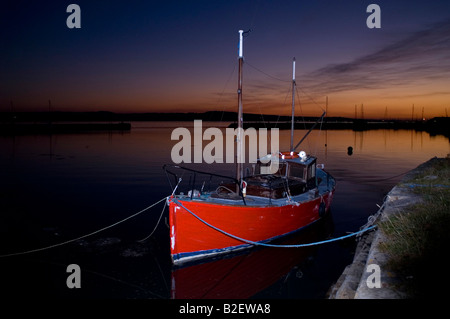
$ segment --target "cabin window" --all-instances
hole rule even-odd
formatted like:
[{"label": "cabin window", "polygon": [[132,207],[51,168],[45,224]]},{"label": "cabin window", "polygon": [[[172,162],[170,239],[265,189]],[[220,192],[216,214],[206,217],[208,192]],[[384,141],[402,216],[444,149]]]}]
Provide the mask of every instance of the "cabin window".
[{"label": "cabin window", "polygon": [[296,178],[304,180],[305,179],[304,174],[304,170],[305,172],[304,166],[300,165],[296,165],[292,164],[294,165],[290,165],[289,173],[289,177]]},{"label": "cabin window", "polygon": [[285,176],[286,176],[287,167],[286,163],[279,163],[279,168],[277,172],[276,171],[276,175]]},{"label": "cabin window", "polygon": [[266,163],[258,162],[255,167],[254,172],[255,175],[266,174],[273,174],[281,176],[286,176],[287,165],[284,163],[278,162],[278,170],[275,172],[272,171],[277,168],[275,166],[271,167],[272,162]]},{"label": "cabin window", "polygon": [[308,179],[314,178],[316,174],[316,165],[314,165],[314,162],[312,166],[311,164],[308,168]]},{"label": "cabin window", "polygon": [[307,187],[311,189],[312,188],[316,187],[316,166],[315,161],[311,163],[310,164],[307,168],[307,174],[308,174],[306,179],[307,185]]}]

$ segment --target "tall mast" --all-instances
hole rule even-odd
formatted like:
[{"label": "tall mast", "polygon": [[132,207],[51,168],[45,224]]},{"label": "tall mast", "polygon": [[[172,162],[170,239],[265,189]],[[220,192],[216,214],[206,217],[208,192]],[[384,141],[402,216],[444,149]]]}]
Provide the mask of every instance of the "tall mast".
[{"label": "tall mast", "polygon": [[239,30],[239,66],[238,91],[237,89],[238,97],[238,126],[237,131],[238,129],[237,136],[237,154],[236,179],[240,182],[243,176],[243,160],[245,157],[242,138],[243,138],[243,116],[242,93],[242,79],[243,57],[243,36],[244,30]]},{"label": "tall mast", "polygon": [[295,79],[295,56],[293,59],[293,69],[292,88],[292,106],[291,125],[291,132],[290,147],[290,151],[293,152],[294,150],[293,140],[294,138],[294,127],[295,107],[295,88],[296,84]]}]

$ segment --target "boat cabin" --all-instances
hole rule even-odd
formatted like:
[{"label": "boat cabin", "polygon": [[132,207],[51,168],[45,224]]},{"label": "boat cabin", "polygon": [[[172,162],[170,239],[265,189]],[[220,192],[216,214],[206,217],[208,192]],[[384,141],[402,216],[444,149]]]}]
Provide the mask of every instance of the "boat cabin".
[{"label": "boat cabin", "polygon": [[267,158],[258,160],[253,167],[253,174],[243,178],[247,184],[246,193],[248,195],[267,197],[275,199],[288,197],[298,195],[304,193],[317,187],[316,170],[316,158],[312,156],[307,157],[283,158],[276,158],[275,161],[267,161]]}]

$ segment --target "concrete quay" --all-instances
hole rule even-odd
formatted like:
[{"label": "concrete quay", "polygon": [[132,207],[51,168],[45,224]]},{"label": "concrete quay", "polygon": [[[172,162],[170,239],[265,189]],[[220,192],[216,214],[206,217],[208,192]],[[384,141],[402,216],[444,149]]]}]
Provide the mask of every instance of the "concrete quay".
[{"label": "concrete quay", "polygon": [[[388,270],[387,263],[390,257],[380,249],[380,243],[388,240],[381,230],[376,229],[363,234],[359,239],[352,264],[347,266],[335,284],[328,290],[327,299],[405,299],[410,298],[406,292],[401,290],[399,277],[394,273]],[[414,193],[407,183],[436,161],[441,160],[435,157],[424,163],[407,173],[399,183],[386,195],[384,203],[376,214],[372,216],[370,224],[384,220],[393,214],[397,214],[402,210],[421,201],[421,196]],[[380,279],[381,287],[374,287],[370,284],[372,279],[370,277],[374,272],[370,265],[378,265],[380,272]]]}]

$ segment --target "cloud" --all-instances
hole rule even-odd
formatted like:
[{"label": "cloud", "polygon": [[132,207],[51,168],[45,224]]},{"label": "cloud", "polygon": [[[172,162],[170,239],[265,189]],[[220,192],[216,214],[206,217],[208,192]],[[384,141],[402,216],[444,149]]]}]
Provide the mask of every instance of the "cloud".
[{"label": "cloud", "polygon": [[[448,97],[450,92],[445,92],[446,85],[450,80],[450,18],[425,29],[408,34],[398,41],[391,43],[372,53],[358,57],[347,63],[331,64],[307,74],[300,79],[300,83],[297,87],[301,99],[296,103],[302,107],[311,106],[314,113],[318,106],[323,110],[326,96],[333,94],[372,90],[376,96],[392,99]],[[290,113],[291,97],[291,81],[270,75],[247,63],[246,68],[251,70],[245,74],[245,86],[243,94],[246,112],[277,112],[285,114]],[[234,110],[236,103],[236,92],[232,90],[226,93],[222,92],[221,104],[227,105],[227,110]],[[380,95],[379,90],[384,90]]]},{"label": "cloud", "polygon": [[388,45],[373,53],[359,57],[348,63],[332,64],[308,74],[306,83],[310,83],[306,89],[317,94],[326,94],[359,89],[381,89],[396,86],[409,86],[426,81],[437,81],[448,80],[450,73],[450,19],[437,23],[426,29],[415,32],[394,43]]}]

